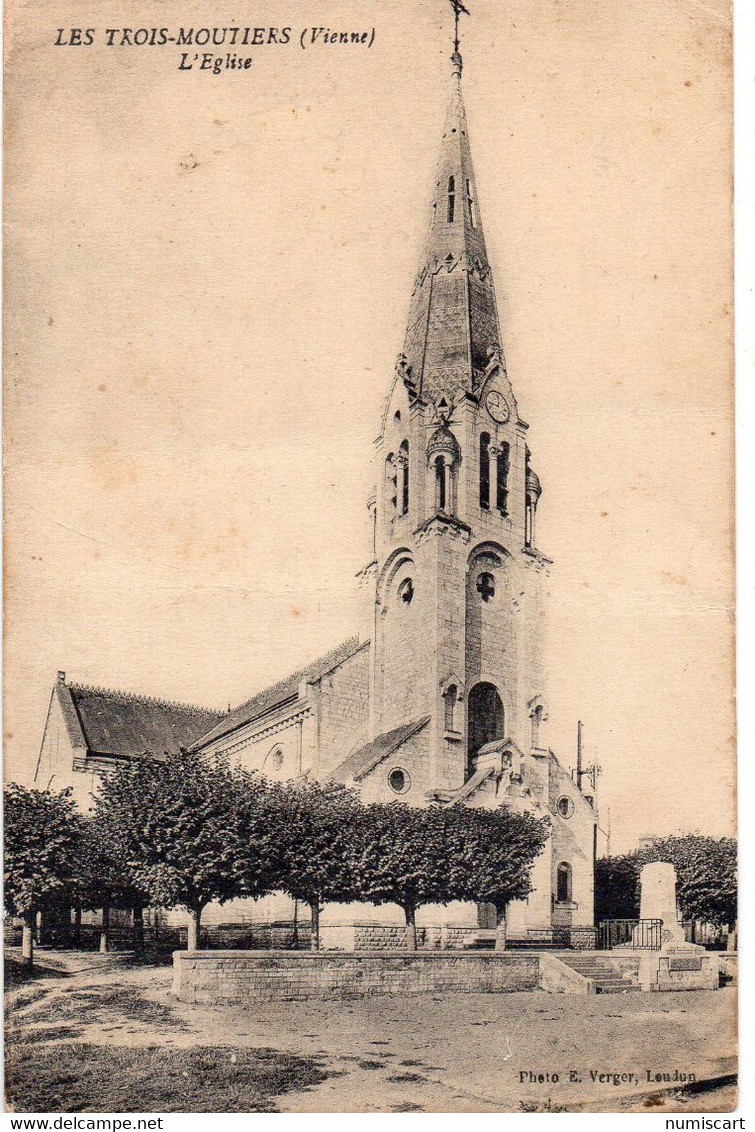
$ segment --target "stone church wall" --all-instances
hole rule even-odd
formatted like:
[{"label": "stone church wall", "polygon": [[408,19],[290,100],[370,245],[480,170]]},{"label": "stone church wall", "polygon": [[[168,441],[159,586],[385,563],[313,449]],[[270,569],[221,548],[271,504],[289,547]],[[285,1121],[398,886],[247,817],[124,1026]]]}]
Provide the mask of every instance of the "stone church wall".
[{"label": "stone church wall", "polygon": [[92,809],[93,795],[97,793],[99,786],[99,776],[92,771],[76,770],[74,763],[76,757],[85,755],[85,748],[75,749],[72,744],[56,691],[51,698],[50,708],[34,784],[37,789],[50,789],[57,792],[67,788],[73,788],[73,798],[77,806],[85,813]]},{"label": "stone church wall", "polygon": [[[411,805],[420,806],[426,805],[426,792],[437,784],[432,780],[431,735],[429,725],[409,739],[395,752],[379,764],[375,769],[360,785],[360,795],[363,803],[381,802],[397,800]],[[408,776],[410,787],[402,794],[393,794],[388,783],[388,777],[392,770],[401,768]]]},{"label": "stone church wall", "polygon": [[[377,629],[378,641],[376,681],[377,695],[375,728],[380,733],[427,713],[429,683],[427,645],[436,640],[432,591],[433,577],[424,564],[421,552],[407,559],[387,581],[381,600]],[[413,589],[411,602],[403,601],[402,588],[410,582]]]},{"label": "stone church wall", "polygon": [[349,752],[367,741],[369,720],[369,682],[370,648],[369,642],[320,681],[317,697],[317,707],[319,727],[319,768],[330,769],[343,759]]},{"label": "stone church wall", "polygon": [[249,734],[241,740],[236,736],[207,750],[213,752],[226,753],[232,761],[249,770],[259,771],[269,778],[278,780],[290,778],[300,773],[301,753],[301,723],[299,719],[288,720],[282,719],[274,726],[260,722],[258,735],[254,733],[254,724],[249,730]]},{"label": "stone church wall", "polygon": [[[592,925],[594,917],[594,889],[593,830],[596,819],[594,812],[577,789],[576,785],[555,758],[550,757],[550,805],[553,813],[551,843],[552,879],[552,892],[556,894],[556,874],[559,863],[566,861],[572,868],[572,907],[564,910],[567,914],[565,919],[574,926]],[[568,818],[559,817],[557,807],[560,798],[568,798],[574,808]],[[557,904],[555,922],[559,921]]]}]

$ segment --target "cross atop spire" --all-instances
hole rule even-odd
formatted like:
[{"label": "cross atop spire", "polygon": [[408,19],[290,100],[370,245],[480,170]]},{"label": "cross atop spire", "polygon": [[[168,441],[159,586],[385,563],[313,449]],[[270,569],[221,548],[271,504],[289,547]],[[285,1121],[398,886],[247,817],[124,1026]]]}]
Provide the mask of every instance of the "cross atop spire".
[{"label": "cross atop spire", "polygon": [[470,15],[469,11],[460,0],[449,0],[453,9],[455,22],[454,31],[454,55],[460,55],[459,46],[459,17],[461,13]]}]

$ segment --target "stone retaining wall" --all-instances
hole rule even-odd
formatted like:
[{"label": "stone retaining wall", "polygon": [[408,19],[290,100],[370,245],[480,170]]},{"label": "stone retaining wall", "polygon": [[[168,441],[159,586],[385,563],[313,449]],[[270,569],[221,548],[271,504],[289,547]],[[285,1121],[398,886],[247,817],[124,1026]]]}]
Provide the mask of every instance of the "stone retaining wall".
[{"label": "stone retaining wall", "polygon": [[[364,951],[405,950],[407,937],[406,927],[402,925],[383,925],[370,922],[338,925],[321,925],[320,937],[322,949],[345,951]],[[432,925],[416,927],[417,947],[423,950],[463,949],[473,943],[482,933],[474,927],[447,925]]]},{"label": "stone retaining wall", "polygon": [[449,952],[338,953],[284,951],[252,952],[244,951],[198,952],[175,952],[173,956],[173,992],[181,1001],[206,1004],[225,1003],[252,1003],[315,997],[347,997],[371,994],[475,993],[502,993],[537,990],[539,974],[539,961],[537,955]]},{"label": "stone retaining wall", "polygon": [[567,946],[572,949],[577,950],[595,950],[597,934],[596,929],[587,927],[589,928],[573,928],[569,929]]}]

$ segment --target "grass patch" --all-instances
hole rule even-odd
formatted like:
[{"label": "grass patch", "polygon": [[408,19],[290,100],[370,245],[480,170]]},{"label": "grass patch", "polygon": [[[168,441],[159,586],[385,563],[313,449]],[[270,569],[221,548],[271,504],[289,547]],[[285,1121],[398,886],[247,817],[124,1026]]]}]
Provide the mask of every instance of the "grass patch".
[{"label": "grass patch", "polygon": [[82,1030],[75,1026],[39,1026],[32,1029],[25,1029],[14,1036],[16,1041],[27,1044],[59,1041],[81,1037]]},{"label": "grass patch", "polygon": [[11,1109],[18,1112],[81,1112],[96,1111],[127,1112],[140,1111],[167,1112],[276,1112],[275,1097],[317,1084],[328,1077],[318,1061],[273,1050],[207,1046],[181,1050],[168,1050],[157,1047],[138,1048],[106,1047],[79,1043],[57,1046],[51,1049],[30,1048],[24,1043],[8,1048],[6,1060],[6,1098]]},{"label": "grass patch", "polygon": [[168,1005],[147,999],[135,988],[121,984],[116,986],[90,986],[85,990],[74,989],[49,999],[45,1011],[45,1020],[63,1023],[83,1023],[101,1025],[113,1023],[139,1023],[147,1025],[158,1031],[185,1032],[188,1028]]},{"label": "grass patch", "polygon": [[402,1073],[389,1076],[387,1080],[394,1083],[412,1083],[425,1082],[427,1079],[422,1074],[414,1073]]},{"label": "grass patch", "polygon": [[10,999],[6,996],[5,1009],[6,1017],[23,1010],[44,998],[48,992],[39,986],[32,989],[16,994],[14,998]]},{"label": "grass patch", "polygon": [[31,967],[24,965],[20,960],[7,955],[4,959],[4,982],[6,990],[38,980],[53,978],[67,977],[65,972],[59,969],[46,966],[35,965]]}]

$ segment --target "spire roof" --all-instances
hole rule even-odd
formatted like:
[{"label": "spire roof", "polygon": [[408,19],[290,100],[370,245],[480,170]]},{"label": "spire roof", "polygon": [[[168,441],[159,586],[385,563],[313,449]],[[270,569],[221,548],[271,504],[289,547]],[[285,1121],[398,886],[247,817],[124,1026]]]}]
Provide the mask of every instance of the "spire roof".
[{"label": "spire roof", "polygon": [[479,210],[466,114],[461,89],[462,57],[456,49],[451,57],[451,90],[433,187],[430,226],[412,297],[404,353],[412,386],[419,395],[435,400],[443,394],[453,402],[462,390],[477,394],[484,380],[484,371],[493,353],[501,354],[499,325],[492,279]]}]

